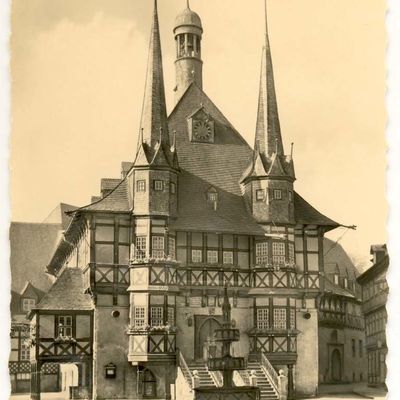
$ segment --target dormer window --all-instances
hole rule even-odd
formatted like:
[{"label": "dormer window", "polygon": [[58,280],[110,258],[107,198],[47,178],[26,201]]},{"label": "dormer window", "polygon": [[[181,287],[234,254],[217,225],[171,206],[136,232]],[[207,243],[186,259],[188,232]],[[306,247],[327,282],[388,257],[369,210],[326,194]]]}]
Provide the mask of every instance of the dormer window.
[{"label": "dormer window", "polygon": [[206,196],[208,208],[215,210],[217,209],[218,201],[218,194],[215,188],[213,187],[212,187],[207,191]]},{"label": "dormer window", "polygon": [[339,276],[340,275],[336,274],[334,276],[334,283],[337,285],[339,285]]},{"label": "dormer window", "polygon": [[344,281],[344,288],[348,289],[349,285],[348,284],[348,280],[345,276]]},{"label": "dormer window", "polygon": [[274,189],[273,191],[273,195],[274,199],[279,200],[283,199],[282,198],[282,190],[280,189]]},{"label": "dormer window", "polygon": [[213,192],[209,192],[208,195],[208,201],[215,202],[216,202],[218,198],[217,193]]},{"label": "dormer window", "polygon": [[36,304],[36,300],[34,299],[27,298],[23,298],[22,301],[22,310],[25,312],[30,312],[32,308],[34,308]]},{"label": "dormer window", "polygon": [[262,189],[257,189],[256,192],[256,201],[263,201],[264,199],[264,190]]}]

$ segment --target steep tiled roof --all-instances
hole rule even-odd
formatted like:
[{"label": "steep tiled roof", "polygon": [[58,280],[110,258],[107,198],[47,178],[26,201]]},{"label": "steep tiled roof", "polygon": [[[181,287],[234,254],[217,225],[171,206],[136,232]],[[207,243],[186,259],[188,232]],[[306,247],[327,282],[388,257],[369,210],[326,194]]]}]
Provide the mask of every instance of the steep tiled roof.
[{"label": "steep tiled roof", "polygon": [[[264,233],[246,210],[239,184],[239,180],[252,155],[252,150],[244,140],[202,90],[192,83],[169,117],[169,132],[176,131],[176,144],[180,167],[178,195],[179,212],[177,220],[171,224],[173,229],[204,230],[256,233]],[[215,139],[213,144],[191,142],[189,138],[188,123],[187,118],[202,106],[214,121]],[[218,197],[217,207],[215,211],[207,202],[207,191],[212,187],[216,189]]]},{"label": "steep tiled roof", "polygon": [[66,268],[50,289],[48,293],[44,296],[35,309],[44,310],[92,310],[94,307],[93,302],[90,295],[84,293],[82,269],[74,268]]},{"label": "steep tiled roof", "polygon": [[32,223],[12,222],[10,228],[10,255],[11,281],[11,288],[19,292],[22,290],[27,280],[28,280],[37,288],[44,291],[48,290],[51,285],[51,281],[48,275],[45,274],[45,268],[51,258],[61,231],[63,229],[61,223]]},{"label": "steep tiled roof", "polygon": [[336,285],[332,282],[329,279],[325,278],[325,291],[328,292],[333,293],[338,295],[347,297],[351,298],[355,298],[354,294],[350,291],[337,285]]},{"label": "steep tiled roof", "polygon": [[130,211],[131,207],[129,199],[128,186],[128,177],[126,177],[118,183],[112,191],[105,196],[96,201],[91,204],[82,207],[76,210],[89,211],[104,211],[125,212]]},{"label": "steep tiled roof", "polygon": [[101,181],[101,192],[106,191],[110,191],[114,189],[120,183],[121,179],[109,178],[102,178]]},{"label": "steep tiled roof", "polygon": [[301,224],[305,224],[325,226],[335,228],[341,225],[327,217],[321,213],[313,207],[303,198],[299,194],[295,192],[294,197],[295,215],[295,219],[297,223]]},{"label": "steep tiled roof", "polygon": [[341,277],[346,277],[353,280],[360,274],[353,262],[341,245],[327,238],[324,238],[324,269],[326,274],[334,274],[338,272]]}]

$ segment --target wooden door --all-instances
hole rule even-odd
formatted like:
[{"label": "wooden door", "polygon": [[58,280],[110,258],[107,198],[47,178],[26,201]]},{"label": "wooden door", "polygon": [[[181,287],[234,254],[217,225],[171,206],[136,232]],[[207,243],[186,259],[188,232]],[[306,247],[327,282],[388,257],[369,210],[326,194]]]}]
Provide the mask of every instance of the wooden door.
[{"label": "wooden door", "polygon": [[210,317],[206,318],[202,318],[197,321],[196,331],[195,356],[196,359],[203,359],[203,353],[205,344],[208,340],[212,338],[214,333],[215,329],[220,328],[221,324],[215,317]]},{"label": "wooden door", "polygon": [[339,350],[335,349],[332,353],[331,361],[332,381],[337,382],[341,381],[342,377],[341,355]]}]

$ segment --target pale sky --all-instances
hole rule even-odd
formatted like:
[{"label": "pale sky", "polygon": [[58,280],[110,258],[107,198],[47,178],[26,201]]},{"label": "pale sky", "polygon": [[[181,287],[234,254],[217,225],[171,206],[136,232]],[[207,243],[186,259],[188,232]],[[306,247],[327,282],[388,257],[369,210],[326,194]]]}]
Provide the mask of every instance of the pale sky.
[{"label": "pale sky", "polygon": [[[89,203],[91,195],[98,194],[101,177],[119,177],[120,161],[133,161],[140,115],[151,21],[152,0],[14,0],[12,6],[11,66],[12,78],[11,186],[12,220],[41,222],[60,201],[79,206]],[[386,242],[385,170],[386,166],[385,119],[385,0],[268,0],[269,28],[282,133],[287,153],[294,141],[294,159],[297,177],[295,189],[322,213],[345,225],[357,225],[358,230],[347,232],[340,242],[350,254],[362,262],[369,260],[369,245]],[[191,0],[191,8],[201,15],[204,31],[203,39],[204,87],[206,92],[249,143],[253,145],[257,107],[258,87],[264,24],[262,0]],[[158,0],[167,102],[170,110],[173,104],[175,46],[172,31],[175,16],[185,7],[185,0]],[[345,229],[338,229],[328,236],[336,239],[344,234]]]}]

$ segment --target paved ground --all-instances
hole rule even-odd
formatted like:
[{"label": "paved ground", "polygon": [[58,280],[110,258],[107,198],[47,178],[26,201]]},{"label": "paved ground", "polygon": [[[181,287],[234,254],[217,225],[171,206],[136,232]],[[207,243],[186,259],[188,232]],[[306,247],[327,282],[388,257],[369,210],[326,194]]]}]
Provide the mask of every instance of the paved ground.
[{"label": "paved ground", "polygon": [[[320,400],[330,400],[334,399],[339,400],[347,400],[351,399],[358,400],[363,399],[386,400],[386,393],[380,389],[370,388],[362,384],[358,385],[326,385],[320,388],[320,393],[317,399]],[[65,400],[69,399],[65,395],[58,393],[45,393],[41,396],[43,400]],[[21,395],[12,395],[9,400],[30,400],[30,394],[23,394]]]}]

